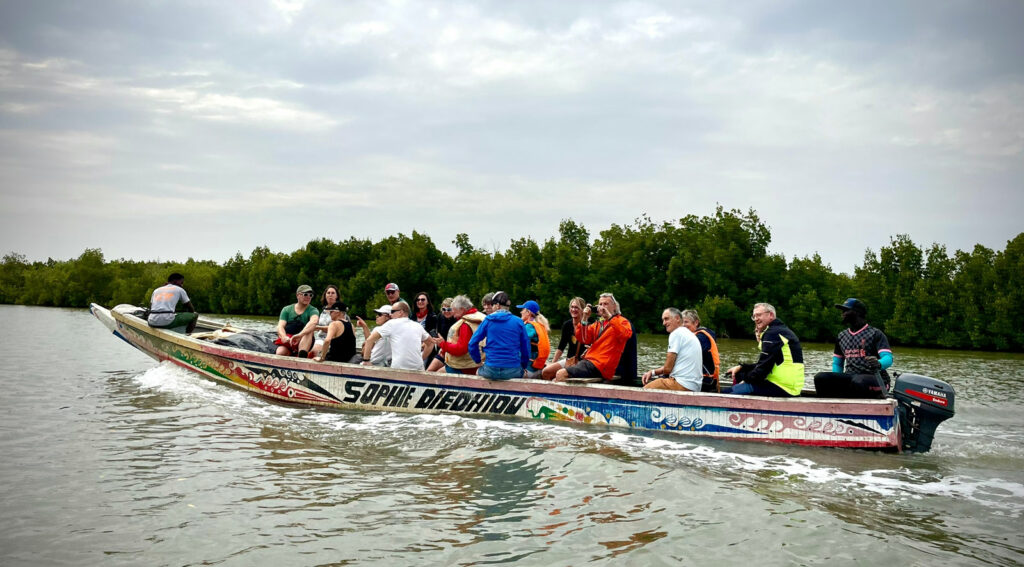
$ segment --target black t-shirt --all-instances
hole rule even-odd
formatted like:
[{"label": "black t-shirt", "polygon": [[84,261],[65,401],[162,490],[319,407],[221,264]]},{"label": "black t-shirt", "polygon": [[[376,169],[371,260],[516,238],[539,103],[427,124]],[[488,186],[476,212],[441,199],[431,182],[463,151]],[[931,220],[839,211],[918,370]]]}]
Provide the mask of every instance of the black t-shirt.
[{"label": "black t-shirt", "polygon": [[582,356],[586,349],[586,345],[579,343],[575,335],[575,327],[571,318],[562,323],[561,334],[558,349],[564,352],[567,358],[578,357]]},{"label": "black t-shirt", "polygon": [[352,322],[343,320],[342,323],[344,325],[345,331],[341,336],[334,338],[331,342],[329,350],[324,359],[336,362],[348,362],[353,358],[356,353],[356,341]]}]

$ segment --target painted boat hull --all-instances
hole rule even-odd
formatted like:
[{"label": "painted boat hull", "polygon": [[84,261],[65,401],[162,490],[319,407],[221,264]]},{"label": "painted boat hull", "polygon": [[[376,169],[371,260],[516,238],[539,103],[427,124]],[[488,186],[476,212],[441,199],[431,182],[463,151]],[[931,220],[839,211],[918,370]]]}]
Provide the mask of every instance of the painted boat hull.
[{"label": "painted boat hull", "polygon": [[424,413],[448,413],[473,417],[497,417],[553,421],[676,433],[682,435],[803,445],[899,451],[901,435],[895,400],[858,400],[809,398],[767,398],[721,394],[659,391],[600,384],[559,384],[538,380],[493,381],[478,377],[312,361],[252,352],[213,344],[175,333],[153,328],[139,318],[93,305],[91,311],[114,334],[158,361],[168,361],[213,379],[278,402],[335,409]]}]

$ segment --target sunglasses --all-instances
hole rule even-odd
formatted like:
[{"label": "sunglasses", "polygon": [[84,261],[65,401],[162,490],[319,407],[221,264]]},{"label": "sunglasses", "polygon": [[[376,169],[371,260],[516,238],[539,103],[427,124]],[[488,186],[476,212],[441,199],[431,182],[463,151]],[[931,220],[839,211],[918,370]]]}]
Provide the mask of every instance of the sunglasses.
[{"label": "sunglasses", "polygon": [[452,310],[452,308],[447,307],[443,307],[442,310],[442,312],[451,312]]},{"label": "sunglasses", "polygon": [[312,297],[314,294],[311,292],[304,292],[300,294],[308,297]]},{"label": "sunglasses", "polygon": [[426,302],[427,300],[427,298],[425,298],[421,297],[416,300],[418,302]]},{"label": "sunglasses", "polygon": [[386,293],[387,295],[396,294],[399,292],[396,290],[387,290]]}]

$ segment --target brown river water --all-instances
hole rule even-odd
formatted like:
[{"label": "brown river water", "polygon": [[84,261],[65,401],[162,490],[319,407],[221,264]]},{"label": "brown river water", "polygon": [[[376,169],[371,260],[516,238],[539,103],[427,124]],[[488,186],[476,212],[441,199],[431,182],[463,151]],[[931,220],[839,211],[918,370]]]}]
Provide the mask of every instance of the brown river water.
[{"label": "brown river water", "polygon": [[[541,423],[440,416],[320,411],[279,406],[149,358],[107,332],[87,311],[0,305],[0,379],[0,565],[494,565],[669,564],[1016,565],[1024,564],[1024,393],[1024,355],[897,348],[895,369],[928,375],[950,382],[957,391],[957,416],[940,426],[931,453],[917,455],[718,441]],[[642,370],[662,364],[667,336],[644,335],[639,346]],[[722,340],[723,366],[751,360],[757,350],[752,340]],[[828,369],[831,345],[806,344],[808,372]],[[269,319],[230,318],[242,327],[269,328]]]}]

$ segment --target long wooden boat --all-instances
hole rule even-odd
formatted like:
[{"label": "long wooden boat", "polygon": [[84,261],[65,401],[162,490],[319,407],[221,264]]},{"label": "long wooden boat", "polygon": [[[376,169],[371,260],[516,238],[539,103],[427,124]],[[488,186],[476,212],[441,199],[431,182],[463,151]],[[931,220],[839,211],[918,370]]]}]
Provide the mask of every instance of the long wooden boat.
[{"label": "long wooden boat", "polygon": [[[908,428],[919,430],[921,425],[901,414],[903,402],[897,399],[871,400],[829,399],[813,397],[775,398],[651,390],[601,384],[571,384],[534,380],[494,381],[479,377],[305,360],[223,346],[202,339],[239,331],[203,319],[192,336],[152,327],[133,314],[135,306],[118,306],[111,311],[93,303],[90,311],[115,335],[158,361],[167,361],[205,376],[277,402],[349,410],[458,414],[463,416],[529,419],[676,433],[680,435],[804,445],[900,451],[905,447]],[[953,390],[939,380],[927,381],[933,403],[942,394],[952,416]],[[917,450],[928,450],[914,439]]]}]

